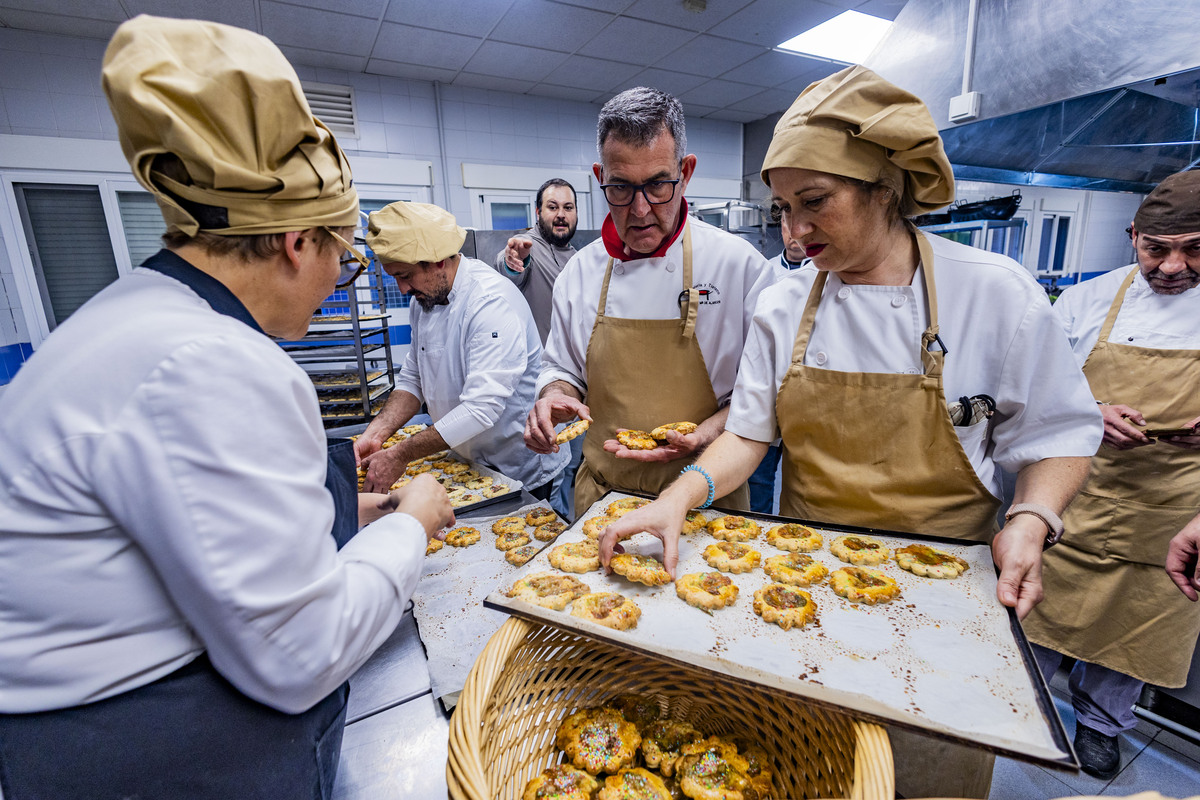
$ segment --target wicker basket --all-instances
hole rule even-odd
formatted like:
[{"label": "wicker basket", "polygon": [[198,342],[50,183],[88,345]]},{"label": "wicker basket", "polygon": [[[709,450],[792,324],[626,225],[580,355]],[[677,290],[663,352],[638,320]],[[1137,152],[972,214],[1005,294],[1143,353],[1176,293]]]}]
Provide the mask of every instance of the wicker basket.
[{"label": "wicker basket", "polygon": [[520,800],[527,781],[561,759],[553,741],[560,721],[578,708],[596,705],[615,694],[634,692],[658,697],[671,718],[687,720],[710,733],[738,732],[755,737],[772,759],[778,798],[853,798],[857,800],[890,800],[894,795],[894,770],[888,736],[882,727],[816,707],[808,707],[797,699],[646,657],[549,626],[509,618],[489,642],[471,670],[450,724],[447,778],[451,797],[457,800]]}]

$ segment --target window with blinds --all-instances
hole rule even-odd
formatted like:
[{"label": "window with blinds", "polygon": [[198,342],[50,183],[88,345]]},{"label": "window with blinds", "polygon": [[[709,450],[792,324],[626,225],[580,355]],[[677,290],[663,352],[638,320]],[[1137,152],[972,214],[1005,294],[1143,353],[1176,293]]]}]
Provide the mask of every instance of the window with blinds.
[{"label": "window with blinds", "polygon": [[19,184],[14,184],[15,194],[32,257],[35,275],[49,329],[53,330],[96,293],[117,279],[118,271],[98,186],[81,185]]},{"label": "window with blinds", "polygon": [[166,226],[154,197],[149,192],[129,191],[118,191],[116,195],[126,242],[129,252],[131,264],[135,267],[139,265],[162,248],[161,236],[166,232]]}]

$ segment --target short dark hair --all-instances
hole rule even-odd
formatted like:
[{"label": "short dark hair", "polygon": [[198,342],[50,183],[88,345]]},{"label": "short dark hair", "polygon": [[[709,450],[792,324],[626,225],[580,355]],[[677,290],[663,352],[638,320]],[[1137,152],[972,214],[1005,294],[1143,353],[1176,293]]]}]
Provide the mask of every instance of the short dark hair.
[{"label": "short dark hair", "polygon": [[552,178],[540,186],[536,194],[535,209],[540,210],[542,206],[543,194],[546,189],[552,186],[560,186],[565,187],[571,190],[573,202],[577,202],[577,195],[575,190],[569,182],[560,178]]},{"label": "short dark hair", "polygon": [[637,87],[625,91],[612,98],[603,106],[598,120],[597,133],[597,147],[603,161],[602,152],[603,144],[611,136],[635,145],[650,145],[664,130],[673,136],[675,147],[675,160],[682,160],[686,152],[686,129],[683,108],[679,100],[667,93],[648,87]]}]

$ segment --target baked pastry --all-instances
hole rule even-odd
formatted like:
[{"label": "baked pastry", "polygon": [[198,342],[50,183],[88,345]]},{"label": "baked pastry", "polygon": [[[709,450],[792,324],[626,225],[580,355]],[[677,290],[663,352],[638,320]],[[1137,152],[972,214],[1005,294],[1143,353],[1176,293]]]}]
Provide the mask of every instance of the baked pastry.
[{"label": "baked pastry", "polygon": [[453,508],[458,508],[475,503],[480,502],[484,499],[481,494],[469,493],[450,501]]},{"label": "baked pastry", "polygon": [[594,776],[585,771],[576,768],[568,764],[559,764],[543,771],[526,785],[521,800],[592,800],[600,784]]},{"label": "baked pastry", "polygon": [[411,477],[405,477],[398,480],[392,484],[389,490],[393,490],[401,488],[411,482]]},{"label": "baked pastry", "polygon": [[913,544],[896,550],[894,559],[901,568],[923,577],[946,579],[956,578],[969,568],[968,562],[947,552],[922,544]]},{"label": "baked pastry", "polygon": [[686,535],[696,531],[706,529],[708,524],[708,519],[703,513],[697,510],[687,512],[681,531],[682,534]]},{"label": "baked pastry", "polygon": [[868,536],[854,534],[841,536],[833,540],[830,546],[830,551],[841,560],[857,565],[873,566],[882,563],[890,558],[892,552],[883,542]]},{"label": "baked pastry", "polygon": [[562,610],[574,599],[590,593],[591,587],[574,577],[550,572],[544,572],[530,575],[518,580],[506,593],[508,597],[518,599],[553,610]]},{"label": "baked pastry", "polygon": [[515,566],[522,566],[535,556],[540,551],[541,546],[537,544],[528,544],[523,546],[508,550],[505,554],[505,560],[509,563]]},{"label": "baked pastry", "polygon": [[835,593],[853,602],[858,602],[870,605],[889,602],[899,596],[900,590],[896,581],[879,570],[851,566],[832,571],[830,578],[830,586]]},{"label": "baked pastry", "polygon": [[433,538],[428,541],[425,553],[426,555],[430,555],[442,549],[444,545],[444,541],[434,538]]},{"label": "baked pastry", "polygon": [[614,773],[623,767],[632,764],[641,743],[641,737],[634,724],[626,720],[618,710],[608,707],[597,707],[577,711],[566,718],[559,726],[556,732],[556,743],[573,765],[594,774],[601,772]]},{"label": "baked pastry", "polygon": [[774,771],[770,764],[769,756],[761,747],[742,737],[734,736],[729,739],[735,744],[739,753],[747,762],[746,776],[750,779],[752,789],[760,799],[774,797],[774,790],[773,779]]},{"label": "baked pastry", "polygon": [[525,522],[523,518],[515,516],[508,516],[495,521],[492,525],[492,532],[498,534],[509,532],[524,531],[525,527]]},{"label": "baked pastry", "polygon": [[479,541],[481,536],[480,532],[476,529],[472,527],[462,527],[451,530],[445,537],[445,544],[457,547],[467,547]]},{"label": "baked pastry", "polygon": [[428,427],[424,424],[413,424],[401,428],[401,432],[407,436],[412,436]]},{"label": "baked pastry", "polygon": [[650,586],[660,586],[671,582],[671,578],[660,561],[652,557],[638,554],[626,553],[621,553],[611,557],[610,566],[614,572],[630,580]]},{"label": "baked pastry", "polygon": [[505,551],[519,547],[530,543],[530,537],[523,529],[519,531],[507,531],[496,534],[495,547],[500,550]]},{"label": "baked pastry", "polygon": [[681,756],[677,763],[677,777],[681,789],[686,796],[695,800],[749,800],[751,783],[746,771],[749,767],[748,761],[740,755],[734,744],[719,737],[710,737],[705,740],[691,743],[683,747]]},{"label": "baked pastry", "polygon": [[652,450],[659,446],[653,437],[647,431],[633,430],[624,430],[617,433],[616,438],[619,443],[629,449],[634,450]]},{"label": "baked pastry", "polygon": [[554,539],[568,527],[564,522],[557,520],[552,521],[538,526],[533,530],[533,537],[539,541],[548,542]]},{"label": "baked pastry", "polygon": [[693,573],[682,576],[675,583],[677,595],[690,605],[705,610],[716,610],[732,604],[737,598],[739,590],[732,580],[719,572],[709,572],[707,573]]},{"label": "baked pastry", "polygon": [[539,506],[532,509],[526,513],[524,520],[527,525],[535,527],[557,520],[555,512],[551,509],[543,506]]},{"label": "baked pastry", "polygon": [[784,631],[797,626],[802,628],[816,617],[817,607],[809,594],[803,590],[780,583],[773,583],[755,592],[753,606],[755,613],[761,616],[765,622],[778,624]]},{"label": "baked pastry", "polygon": [[600,565],[598,542],[590,540],[585,541],[565,543],[552,549],[549,555],[549,563],[557,569],[574,573],[584,573],[598,570]]},{"label": "baked pastry", "polygon": [[433,469],[432,464],[421,462],[417,462],[406,467],[405,474],[410,476],[414,476],[420,474],[431,471]]},{"label": "baked pastry", "polygon": [[596,800],[672,800],[672,796],[662,777],[643,768],[622,768],[614,775],[608,776]]},{"label": "baked pastry", "polygon": [[510,490],[508,485],[504,484],[494,484],[493,484],[483,489],[481,493],[485,497],[489,498],[508,493]]},{"label": "baked pastry", "polygon": [[627,721],[633,722],[643,734],[647,727],[660,719],[662,714],[661,706],[654,698],[633,694],[619,695],[606,703],[620,711]]},{"label": "baked pastry", "polygon": [[584,523],[583,530],[589,539],[598,539],[605,528],[617,520],[617,516],[602,515],[591,518]]},{"label": "baked pastry", "polygon": [[481,477],[479,472],[473,469],[467,469],[467,470],[450,474],[457,480],[465,485],[471,481],[479,479]]},{"label": "baked pastry", "polygon": [[494,480],[491,476],[482,476],[469,479],[463,479],[461,475],[458,480],[463,480],[466,488],[474,490],[481,490],[487,488],[493,484]]},{"label": "baked pastry", "polygon": [[823,539],[820,533],[807,526],[796,523],[787,523],[770,529],[765,536],[768,543],[780,549],[795,552],[810,552],[820,549],[823,543]]},{"label": "baked pastry", "polygon": [[451,459],[445,459],[432,462],[432,465],[435,469],[444,470],[449,466],[454,464],[461,463]]},{"label": "baked pastry", "polygon": [[470,465],[463,462],[457,461],[451,461],[451,462],[442,467],[443,472],[449,475],[457,475],[471,471]]},{"label": "baked pastry", "polygon": [[649,433],[654,440],[667,441],[666,431],[673,430],[680,434],[687,435],[695,432],[698,427],[695,422],[680,422],[670,423],[656,427]]},{"label": "baked pastry", "polygon": [[650,500],[642,498],[627,497],[616,500],[610,503],[605,512],[609,517],[619,518],[625,514],[649,504]]},{"label": "baked pastry", "polygon": [[557,434],[555,440],[556,444],[564,444],[576,438],[589,429],[591,423],[587,420],[579,419],[569,424]]},{"label": "baked pastry", "polygon": [[617,630],[627,630],[635,627],[642,612],[635,602],[617,593],[600,592],[586,595],[573,601],[571,615]]},{"label": "baked pastry", "polygon": [[763,566],[764,572],[774,581],[788,585],[807,586],[821,582],[829,573],[828,567],[805,553],[789,553],[767,558]]},{"label": "baked pastry", "polygon": [[465,487],[457,487],[453,488],[446,488],[447,495],[450,501],[452,502],[464,496],[468,493]]},{"label": "baked pastry", "polygon": [[736,515],[728,515],[711,520],[707,526],[709,532],[715,538],[730,541],[745,541],[757,537],[760,529],[756,523],[744,517]]},{"label": "baked pastry", "polygon": [[729,542],[717,542],[707,546],[702,553],[703,558],[710,566],[723,572],[736,573],[750,572],[758,565],[761,559],[760,553],[741,543]]},{"label": "baked pastry", "polygon": [[441,461],[445,459],[449,456],[449,451],[445,450],[442,450],[424,457],[423,460],[431,463]]},{"label": "baked pastry", "polygon": [[705,735],[686,721],[662,720],[653,723],[645,729],[641,746],[642,758],[647,767],[661,769],[663,774],[669,776],[674,774],[676,762],[680,757],[685,746],[705,739]]}]

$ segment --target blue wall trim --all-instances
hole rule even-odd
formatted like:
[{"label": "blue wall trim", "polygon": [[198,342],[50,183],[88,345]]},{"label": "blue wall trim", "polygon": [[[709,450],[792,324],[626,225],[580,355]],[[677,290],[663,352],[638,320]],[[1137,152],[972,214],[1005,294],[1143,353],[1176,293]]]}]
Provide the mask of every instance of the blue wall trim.
[{"label": "blue wall trim", "polygon": [[9,383],[23,364],[32,354],[32,347],[30,342],[21,342],[0,347],[0,386]]}]

